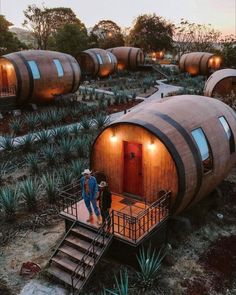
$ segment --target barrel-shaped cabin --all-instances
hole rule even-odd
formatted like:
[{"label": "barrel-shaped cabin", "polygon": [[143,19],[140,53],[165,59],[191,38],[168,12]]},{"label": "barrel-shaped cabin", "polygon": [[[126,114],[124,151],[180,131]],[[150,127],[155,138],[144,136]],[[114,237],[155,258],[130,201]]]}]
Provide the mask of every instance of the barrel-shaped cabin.
[{"label": "barrel-shaped cabin", "polygon": [[105,77],[110,75],[114,73],[117,67],[117,60],[115,56],[110,52],[108,52],[105,50],[97,48],[93,48],[84,51],[78,54],[76,58],[80,65],[83,77],[84,76],[101,77]]},{"label": "barrel-shaped cabin", "polygon": [[207,96],[214,97],[219,96],[224,97],[232,95],[230,94],[236,95],[236,70],[234,69],[222,69],[220,70],[215,72],[210,76],[206,82],[204,90],[204,95]]},{"label": "barrel-shaped cabin", "polygon": [[220,69],[222,61],[220,57],[211,53],[203,52],[193,52],[184,54],[180,57],[179,66],[181,72],[186,72],[190,74],[191,76],[202,75],[208,75],[214,71]]},{"label": "barrel-shaped cabin", "polygon": [[143,51],[139,48],[132,47],[128,47],[122,46],[124,47],[116,47],[108,49],[107,50],[107,51],[113,53],[117,59],[118,64],[117,65],[118,70],[122,70],[126,69],[131,70],[137,70],[140,65],[143,65],[144,61],[144,55]]},{"label": "barrel-shaped cabin", "polygon": [[236,161],[235,145],[236,133],[236,115],[230,107],[220,101],[202,96],[188,95],[182,95],[142,104],[116,121],[112,122],[96,139],[92,148],[91,161],[91,168],[95,171],[103,171],[107,176],[110,188],[113,193],[128,196],[138,201],[150,204],[155,201],[166,191],[171,191],[171,211],[174,215],[190,207],[212,191],[226,176]]},{"label": "barrel-shaped cabin", "polygon": [[8,54],[0,57],[0,98],[3,99],[15,98],[16,104],[19,105],[25,104],[30,102],[43,103],[52,101],[58,95],[73,93],[77,91],[80,83],[81,74],[80,67],[76,60],[70,55],[54,51],[32,50],[27,50]]}]

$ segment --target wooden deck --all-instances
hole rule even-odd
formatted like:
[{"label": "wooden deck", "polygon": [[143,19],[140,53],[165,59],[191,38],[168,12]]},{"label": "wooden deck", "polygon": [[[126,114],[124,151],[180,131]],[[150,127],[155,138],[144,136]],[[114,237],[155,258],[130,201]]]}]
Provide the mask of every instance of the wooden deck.
[{"label": "wooden deck", "polygon": [[[146,209],[147,206],[142,202],[122,196],[112,194],[112,205],[111,210],[113,210],[121,212],[131,216],[135,217],[141,212]],[[63,217],[71,219],[76,220],[90,227],[96,228],[100,228],[99,227],[97,223],[97,218],[95,214],[93,214],[93,221],[91,222],[87,222],[87,220],[89,216],[88,211],[83,200],[82,200],[78,202],[73,207],[69,207],[65,210],[68,212],[63,211],[59,213]],[[76,219],[76,209],[78,213],[78,218]],[[133,205],[128,205],[129,201]]]},{"label": "wooden deck", "polygon": [[[112,206],[111,210],[112,214],[112,227],[109,231],[113,231],[115,237],[119,238],[126,241],[131,242],[136,244],[142,239],[153,229],[157,226],[168,217],[169,213],[168,204],[165,200],[162,205],[154,206],[150,205],[132,198],[124,196],[112,194]],[[83,200],[81,200],[75,204],[64,209],[60,214],[63,218],[73,221],[77,220],[80,224],[97,231],[99,228],[96,215],[94,213],[92,222],[86,222],[89,216],[88,211]]]}]

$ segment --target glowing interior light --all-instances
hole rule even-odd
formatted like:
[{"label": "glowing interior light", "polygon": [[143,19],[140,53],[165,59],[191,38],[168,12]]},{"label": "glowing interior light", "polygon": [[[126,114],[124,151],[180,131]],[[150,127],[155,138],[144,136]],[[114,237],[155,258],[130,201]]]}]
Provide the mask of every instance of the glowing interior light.
[{"label": "glowing interior light", "polygon": [[155,145],[154,142],[150,142],[148,145],[148,149],[150,150],[154,150],[155,149]]},{"label": "glowing interior light", "polygon": [[111,142],[116,142],[117,140],[117,136],[113,134],[110,138]]}]

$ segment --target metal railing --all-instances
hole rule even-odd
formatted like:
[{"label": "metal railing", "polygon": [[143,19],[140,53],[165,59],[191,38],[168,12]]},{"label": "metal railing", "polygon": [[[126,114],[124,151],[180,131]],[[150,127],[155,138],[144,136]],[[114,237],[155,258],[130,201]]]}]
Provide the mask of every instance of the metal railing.
[{"label": "metal railing", "polygon": [[81,199],[82,197],[82,193],[80,183],[81,182],[77,181],[64,187],[62,191],[59,191],[58,202],[59,212],[63,212],[72,217],[75,217],[77,221],[78,220],[79,214],[78,203]]},{"label": "metal railing", "polygon": [[11,86],[7,87],[0,87],[0,97],[4,97],[15,96],[16,94],[16,87],[14,86]]},{"label": "metal railing", "polygon": [[[77,288],[79,282],[81,282],[81,278],[83,278],[82,283],[79,288],[80,291],[84,286],[92,273],[97,263],[102,256],[109,245],[113,237],[113,233],[109,230],[113,227],[111,215],[109,215],[106,220],[100,228],[96,236],[91,243],[89,247],[84,254],[81,260],[77,266],[72,274],[71,278],[71,282],[73,294]],[[107,227],[107,223],[110,222],[110,225],[108,229]],[[99,249],[99,253],[97,253],[98,248]]]},{"label": "metal railing", "polygon": [[158,226],[163,222],[169,217],[170,203],[170,199],[171,193],[167,191],[162,197],[150,205],[149,207],[142,211],[136,216],[132,216],[129,214],[124,213],[120,211],[112,210],[113,228],[113,233],[119,236],[124,237],[135,244],[141,241],[151,231]]}]

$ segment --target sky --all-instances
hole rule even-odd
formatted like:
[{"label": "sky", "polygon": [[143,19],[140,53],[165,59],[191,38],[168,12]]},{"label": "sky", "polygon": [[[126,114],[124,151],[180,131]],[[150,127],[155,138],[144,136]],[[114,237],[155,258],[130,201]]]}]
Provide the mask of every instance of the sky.
[{"label": "sky", "polygon": [[236,0],[0,0],[1,4],[1,13],[5,15],[8,20],[12,22],[15,26],[22,27],[24,16],[23,12],[29,4],[35,4],[39,6],[43,3],[47,7],[70,7],[76,14],[79,19],[88,27],[92,27],[99,21],[103,19],[109,19],[115,21],[120,27],[130,27],[133,21],[138,15],[146,13],[155,13],[176,24],[180,22],[181,18],[184,18],[192,22],[203,24],[210,24],[216,29],[220,30],[224,35],[231,34],[236,35]]}]

